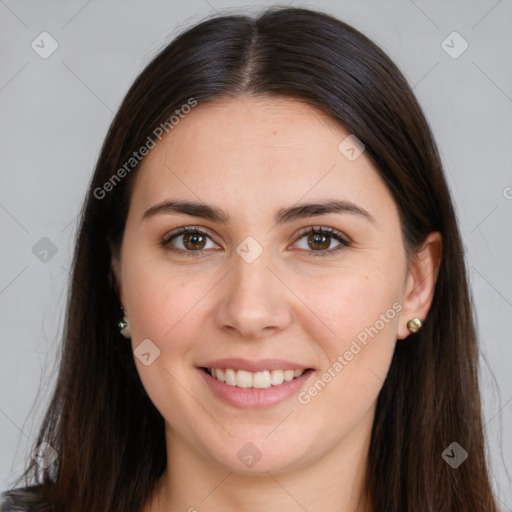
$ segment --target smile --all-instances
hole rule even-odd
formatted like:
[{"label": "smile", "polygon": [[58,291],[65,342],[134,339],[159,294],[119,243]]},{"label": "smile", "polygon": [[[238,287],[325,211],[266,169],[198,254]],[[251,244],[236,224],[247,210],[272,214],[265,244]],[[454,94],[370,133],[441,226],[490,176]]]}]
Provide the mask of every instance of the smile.
[{"label": "smile", "polygon": [[284,370],[280,369],[257,371],[259,372],[252,372],[240,369],[203,368],[207,373],[215,379],[230,386],[242,388],[251,388],[264,389],[273,386],[279,386],[284,382],[288,382],[300,377],[306,371],[299,369],[295,370],[291,369]]}]

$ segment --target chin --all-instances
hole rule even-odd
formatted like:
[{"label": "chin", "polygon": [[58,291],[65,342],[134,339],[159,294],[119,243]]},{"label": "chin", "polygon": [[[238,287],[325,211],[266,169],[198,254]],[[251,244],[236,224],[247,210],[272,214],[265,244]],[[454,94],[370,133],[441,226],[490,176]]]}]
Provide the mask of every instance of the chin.
[{"label": "chin", "polygon": [[308,463],[304,460],[304,454],[297,452],[297,443],[291,443],[290,446],[284,446],[279,442],[272,442],[263,438],[261,442],[239,441],[235,439],[227,446],[225,445],[220,448],[219,452],[214,453],[210,452],[209,456],[218,464],[227,470],[241,475],[264,476],[268,476],[268,473],[281,473],[300,468],[300,467]]}]

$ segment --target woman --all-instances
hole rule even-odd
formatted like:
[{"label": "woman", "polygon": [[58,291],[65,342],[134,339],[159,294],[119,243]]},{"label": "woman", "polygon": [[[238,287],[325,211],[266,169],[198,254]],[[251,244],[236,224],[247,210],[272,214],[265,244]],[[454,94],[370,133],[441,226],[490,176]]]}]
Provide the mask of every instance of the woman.
[{"label": "woman", "polygon": [[26,487],[5,492],[6,509],[74,511],[252,510],[407,511],[496,511],[486,464],[477,373],[478,354],[460,234],[436,146],[427,123],[405,79],[389,58],[360,32],[325,14],[305,9],[281,8],[267,10],[255,19],[232,15],[207,20],[181,34],[146,67],[129,91],[106,136],[85,203],[76,246],[61,365],[57,385],[24,477]]}]

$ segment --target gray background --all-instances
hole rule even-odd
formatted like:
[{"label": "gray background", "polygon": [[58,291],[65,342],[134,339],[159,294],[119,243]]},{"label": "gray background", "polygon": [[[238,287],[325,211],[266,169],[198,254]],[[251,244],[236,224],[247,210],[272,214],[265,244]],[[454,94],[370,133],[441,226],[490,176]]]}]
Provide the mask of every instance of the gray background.
[{"label": "gray background", "polygon": [[[56,373],[54,363],[62,328],[71,257],[79,210],[107,127],[130,84],[155,52],[183,28],[217,12],[254,12],[269,2],[240,3],[221,0],[158,1],[46,1],[0,0],[0,227],[1,231],[0,276],[1,347],[0,372],[0,489],[7,489],[28,455],[41,417],[47,404]],[[408,78],[425,111],[438,142],[459,216],[472,287],[484,360],[481,369],[485,429],[500,503],[504,511],[512,510],[512,487],[506,465],[512,458],[512,338],[512,271],[509,260],[512,247],[512,0],[448,1],[333,1],[291,4],[322,9],[357,27],[387,51]],[[38,37],[45,30],[58,42],[58,49],[45,60],[31,46],[32,41],[48,50],[51,40]],[[447,36],[456,30],[470,46],[463,54],[453,58],[463,47],[463,40]]]}]

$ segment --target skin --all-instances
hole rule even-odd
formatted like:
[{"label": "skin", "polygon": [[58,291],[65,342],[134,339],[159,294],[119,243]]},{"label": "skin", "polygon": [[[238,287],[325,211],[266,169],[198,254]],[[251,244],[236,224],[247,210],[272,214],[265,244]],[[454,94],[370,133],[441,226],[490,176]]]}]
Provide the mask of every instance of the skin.
[{"label": "skin", "polygon": [[[136,177],[120,255],[112,260],[121,302],[130,325],[132,348],[149,338],[161,354],[147,367],[136,356],[135,363],[147,393],[165,420],[168,466],[144,512],[209,510],[366,511],[364,477],[376,401],[388,370],[396,341],[408,337],[407,320],[416,317],[424,321],[430,307],[441,254],[440,233],[431,233],[415,259],[407,261],[396,203],[364,152],[352,163],[337,148],[349,133],[313,107],[293,99],[244,96],[197,105],[145,159]],[[303,389],[307,389],[347,351],[358,334],[374,324],[397,302],[401,309],[307,405],[299,402],[296,395],[274,406],[258,410],[237,408],[218,399],[204,382],[196,367],[200,362],[226,357],[287,359],[315,369]],[[374,216],[375,224],[353,213],[331,213],[274,225],[274,213],[284,206],[331,199],[348,199]],[[229,224],[172,212],[141,219],[147,209],[167,199],[186,199],[215,205],[231,217]],[[299,232],[306,227],[331,227],[352,243],[344,247],[332,236],[321,248]],[[180,234],[164,247],[160,241],[182,226],[201,227],[210,237],[186,243]],[[247,236],[252,236],[264,250],[256,260],[248,264],[235,250]],[[254,444],[263,457],[250,469],[237,458],[237,453],[247,442]],[[324,248],[332,255],[307,256]],[[169,244],[183,253],[169,252]],[[194,253],[194,243],[204,251]]]}]

